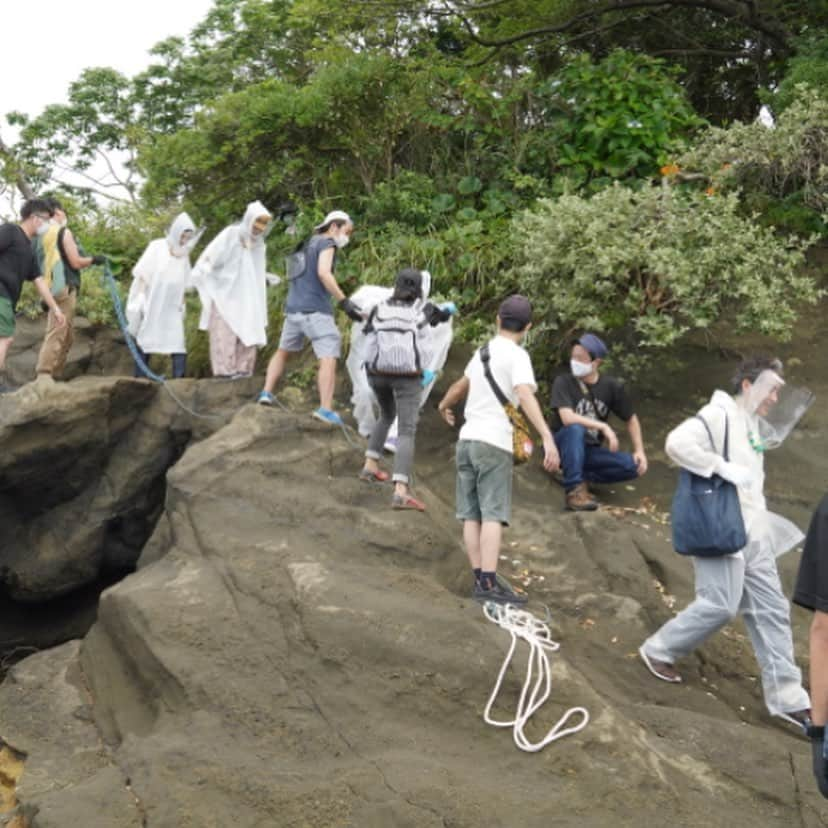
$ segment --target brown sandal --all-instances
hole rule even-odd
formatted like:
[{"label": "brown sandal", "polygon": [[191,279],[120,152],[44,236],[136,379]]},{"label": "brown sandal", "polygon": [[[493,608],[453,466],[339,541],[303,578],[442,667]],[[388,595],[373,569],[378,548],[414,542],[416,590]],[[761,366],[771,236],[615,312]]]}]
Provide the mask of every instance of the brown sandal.
[{"label": "brown sandal", "polygon": [[643,645],[639,649],[639,655],[650,672],[656,677],[669,683],[680,683],[684,680],[672,664],[658,660],[648,656]]}]

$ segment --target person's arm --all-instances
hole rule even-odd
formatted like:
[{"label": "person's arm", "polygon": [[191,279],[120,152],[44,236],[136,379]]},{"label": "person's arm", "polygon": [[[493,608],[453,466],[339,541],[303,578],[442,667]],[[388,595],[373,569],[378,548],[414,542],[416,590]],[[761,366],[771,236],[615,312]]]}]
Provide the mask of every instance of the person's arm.
[{"label": "person's arm", "polygon": [[95,261],[95,257],[89,256],[82,256],[79,251],[78,246],[70,229],[66,228],[62,238],[63,251],[66,258],[71,267],[75,270],[82,270],[92,265]]},{"label": "person's arm", "polygon": [[566,407],[559,407],[558,412],[560,419],[564,426],[579,424],[590,430],[594,430],[604,435],[607,442],[607,448],[611,451],[617,451],[619,446],[617,435],[608,423],[581,415],[575,412],[572,408]]},{"label": "person's arm", "polygon": [[455,425],[456,419],[453,411],[453,407],[467,396],[471,382],[467,376],[463,376],[451,385],[438,405],[438,411],[446,422],[451,426]]},{"label": "person's arm", "polygon": [[328,247],[321,251],[318,256],[317,273],[320,280],[328,293],[331,294],[338,303],[343,301],[346,297],[344,293],[338,284],[333,273],[333,260],[335,249],[334,247]]},{"label": "person's arm", "polygon": [[627,427],[633,446],[633,451],[632,455],[638,469],[639,476],[643,476],[648,471],[648,461],[644,449],[641,425],[638,416],[634,414],[627,420]]},{"label": "person's arm", "polygon": [[33,280],[35,286],[43,301],[54,314],[58,326],[62,326],[65,322],[65,317],[56,302],[45,280],[41,275]]},{"label": "person's arm", "polygon": [[544,450],[544,458],[543,467],[550,472],[554,471],[560,467],[560,460],[555,442],[543,415],[542,411],[534,393],[532,386],[525,384],[519,384],[514,389],[519,401],[520,406],[542,439]]}]

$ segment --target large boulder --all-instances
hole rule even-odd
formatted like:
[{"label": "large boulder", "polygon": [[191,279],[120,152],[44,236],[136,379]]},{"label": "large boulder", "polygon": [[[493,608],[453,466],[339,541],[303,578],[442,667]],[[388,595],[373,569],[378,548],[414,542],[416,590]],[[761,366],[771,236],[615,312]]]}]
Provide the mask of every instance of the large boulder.
[{"label": "large boulder", "polygon": [[[190,447],[167,474],[164,512],[134,574],[102,594],[97,622],[83,641],[17,664],[0,690],[0,735],[27,757],[17,797],[36,813],[31,825],[262,826],[487,826],[588,825],[594,827],[640,824],[763,826],[820,826],[827,813],[809,778],[809,746],[764,714],[749,645],[737,629],[717,638],[686,665],[687,684],[677,687],[654,681],[636,658],[637,644],[691,592],[689,567],[671,551],[661,511],[627,491],[629,506],[591,515],[565,515],[556,506],[560,494],[536,467],[517,473],[514,525],[507,534],[501,570],[519,583],[529,583],[538,614],[547,603],[561,651],[553,656],[553,699],[528,732],[538,739],[570,705],[585,705],[592,718],[586,729],[531,755],[516,750],[508,730],[486,726],[480,717],[509,641],[468,598],[470,582],[452,506],[451,436],[428,411],[423,422],[417,489],[429,505],[425,514],[391,512],[388,487],[370,486],[355,479],[362,459],[337,430],[291,414],[248,406],[217,433]],[[495,713],[506,719],[514,709],[523,675],[510,672]]]}]

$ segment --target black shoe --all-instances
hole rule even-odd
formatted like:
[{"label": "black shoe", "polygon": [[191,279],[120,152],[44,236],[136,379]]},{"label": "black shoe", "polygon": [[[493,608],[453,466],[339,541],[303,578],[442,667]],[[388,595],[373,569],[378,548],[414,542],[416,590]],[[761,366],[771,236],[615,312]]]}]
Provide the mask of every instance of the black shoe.
[{"label": "black shoe", "polygon": [[475,583],[472,596],[477,601],[483,603],[490,601],[500,604],[526,604],[528,601],[528,596],[516,593],[499,581],[486,590],[479,581]]}]

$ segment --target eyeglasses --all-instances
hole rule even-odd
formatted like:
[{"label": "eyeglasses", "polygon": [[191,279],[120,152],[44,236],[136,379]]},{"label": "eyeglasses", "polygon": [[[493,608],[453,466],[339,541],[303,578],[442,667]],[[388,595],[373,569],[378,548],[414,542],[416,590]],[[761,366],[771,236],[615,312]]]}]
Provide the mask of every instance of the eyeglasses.
[{"label": "eyeglasses", "polygon": [[41,219],[45,221],[50,221],[51,217],[52,216],[35,213],[34,216]]}]

